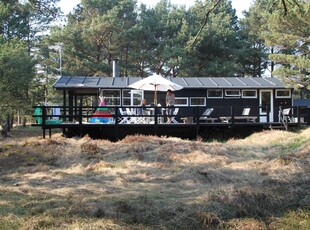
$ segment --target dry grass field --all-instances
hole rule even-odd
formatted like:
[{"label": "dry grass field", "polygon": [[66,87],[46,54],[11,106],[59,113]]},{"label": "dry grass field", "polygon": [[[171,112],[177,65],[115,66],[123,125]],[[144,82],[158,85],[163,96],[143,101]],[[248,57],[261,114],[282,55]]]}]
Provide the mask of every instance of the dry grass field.
[{"label": "dry grass field", "polygon": [[193,141],[162,137],[146,136],[130,136],[116,143],[105,140],[93,140],[87,137],[81,138],[63,138],[60,133],[54,133],[51,139],[42,139],[40,130],[30,127],[13,129],[10,138],[0,139],[0,230],[19,229],[25,230],[36,229],[107,229],[112,230],[127,229],[256,229],[310,229],[310,128],[292,132],[282,131],[267,131],[256,133],[244,139],[232,139],[224,142],[199,140]]}]

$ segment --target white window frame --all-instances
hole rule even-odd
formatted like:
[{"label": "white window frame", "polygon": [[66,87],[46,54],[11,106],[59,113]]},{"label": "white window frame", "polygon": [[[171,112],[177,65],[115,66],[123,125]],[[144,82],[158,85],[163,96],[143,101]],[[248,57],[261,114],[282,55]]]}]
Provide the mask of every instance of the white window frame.
[{"label": "white window frame", "polygon": [[[257,90],[252,90],[244,89],[246,90],[242,90],[242,98],[257,98]],[[253,96],[245,96],[244,93],[246,92],[250,92],[248,91],[255,92],[255,95]]]},{"label": "white window frame", "polygon": [[[225,89],[225,97],[230,98],[239,98],[241,96],[240,91],[240,89]],[[229,93],[230,91],[231,93],[231,94]]]},{"label": "white window frame", "polygon": [[[123,105],[130,106],[136,106],[140,105],[141,101],[144,97],[144,91],[142,90],[125,89],[124,89],[122,91],[122,105],[125,106]],[[141,97],[133,97],[132,99],[131,95],[131,92],[137,94],[141,94]],[[130,104],[124,104],[125,100],[129,100],[130,102]],[[128,91],[129,95],[130,96],[125,96],[125,92],[126,94]],[[138,100],[135,100],[136,99]]]},{"label": "white window frame", "polygon": [[[207,92],[207,98],[214,99],[223,98],[223,90],[221,89],[208,89]],[[221,96],[219,97],[210,97],[209,95],[209,91],[213,91],[211,90],[216,91],[221,91]]]},{"label": "white window frame", "polygon": [[[119,89],[101,89],[100,95],[104,96],[105,98],[105,100],[108,106],[120,106],[121,104],[121,90]],[[108,94],[104,94],[104,92],[108,92],[109,91],[116,91],[118,92],[118,96],[117,97],[113,96],[108,96]],[[111,99],[113,101],[117,100],[118,98],[119,104],[112,104],[110,103]]]},{"label": "white window frame", "polygon": [[[206,106],[206,98],[204,97],[190,97],[190,106]],[[192,103],[192,99],[200,99],[198,100],[203,99],[203,104],[197,104],[193,105]]]},{"label": "white window frame", "polygon": [[[291,90],[289,89],[276,89],[276,98],[291,98]],[[278,92],[289,92],[289,95],[287,96],[280,96],[279,97]]]},{"label": "white window frame", "polygon": [[[188,106],[188,98],[186,97],[175,97],[175,106]],[[178,104],[177,101],[180,100],[186,100],[186,104]]]}]

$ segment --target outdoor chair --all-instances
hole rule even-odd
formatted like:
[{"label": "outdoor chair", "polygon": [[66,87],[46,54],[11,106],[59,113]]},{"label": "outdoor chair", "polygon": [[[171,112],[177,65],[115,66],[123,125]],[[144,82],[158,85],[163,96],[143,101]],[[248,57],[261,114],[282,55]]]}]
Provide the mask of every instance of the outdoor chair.
[{"label": "outdoor chair", "polygon": [[137,114],[133,112],[134,110],[129,109],[131,108],[126,108],[126,112],[129,117],[130,115],[129,119],[130,117],[129,123],[140,124],[145,124],[147,123],[145,117],[143,117],[142,113],[141,116],[137,116]]},{"label": "outdoor chair", "polygon": [[60,108],[52,108],[52,114],[55,116],[51,118],[54,120],[59,120],[60,119],[61,111],[60,113]]},{"label": "outdoor chair", "polygon": [[291,113],[291,108],[285,108],[287,109],[283,109],[282,114],[282,118],[284,122],[293,122],[294,120],[292,116],[291,118],[290,111]]},{"label": "outdoor chair", "polygon": [[200,117],[199,120],[202,121],[211,121],[211,123],[214,123],[215,120],[217,120],[217,118],[214,118],[210,117],[211,114],[214,110],[214,108],[207,108],[204,112]]},{"label": "outdoor chair", "polygon": [[245,119],[247,122],[252,121],[250,122],[255,122],[257,118],[257,116],[250,116],[250,108],[244,108],[242,114],[242,116],[235,116],[234,119],[239,120],[237,119],[242,119],[240,120]]},{"label": "outdoor chair", "polygon": [[121,117],[119,119],[119,124],[127,124],[131,123],[130,118],[131,117],[128,117],[127,113],[122,110],[122,108],[119,108],[119,110]]},{"label": "outdoor chair", "polygon": [[135,114],[133,112],[130,108],[126,108],[126,113],[128,117],[129,115],[129,123],[138,123],[136,117],[134,117]]},{"label": "outdoor chair", "polygon": [[[250,108],[244,108],[241,116],[234,116],[234,119],[237,120],[246,120],[248,122],[255,122],[257,118],[257,116],[252,116],[248,115],[250,114]],[[224,123],[229,123],[229,121],[230,121],[232,117],[230,116],[224,116],[226,117],[222,116],[224,117],[219,117],[220,120]]]},{"label": "outdoor chair", "polygon": [[158,122],[159,124],[164,123],[164,119],[163,114],[162,107],[160,103],[158,103],[157,106],[156,111],[158,118]]}]

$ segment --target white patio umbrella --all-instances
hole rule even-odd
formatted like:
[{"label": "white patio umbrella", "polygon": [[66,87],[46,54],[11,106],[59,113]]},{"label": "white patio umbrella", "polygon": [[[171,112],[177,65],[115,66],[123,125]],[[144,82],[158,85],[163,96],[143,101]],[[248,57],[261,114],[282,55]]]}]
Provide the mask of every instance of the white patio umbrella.
[{"label": "white patio umbrella", "polygon": [[166,91],[169,89],[172,91],[179,90],[183,88],[183,87],[169,80],[168,80],[157,74],[153,74],[153,75],[138,81],[134,83],[129,85],[128,87],[136,89],[141,89],[147,91],[154,91],[154,104],[156,107],[157,103],[157,91]]}]

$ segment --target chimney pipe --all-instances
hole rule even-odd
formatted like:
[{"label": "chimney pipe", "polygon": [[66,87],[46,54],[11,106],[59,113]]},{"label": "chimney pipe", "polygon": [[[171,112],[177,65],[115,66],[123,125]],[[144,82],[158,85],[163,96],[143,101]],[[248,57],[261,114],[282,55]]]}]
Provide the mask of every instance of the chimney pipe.
[{"label": "chimney pipe", "polygon": [[114,59],[113,62],[113,78],[120,76],[119,75],[118,71],[118,67],[117,63],[118,59]]}]

